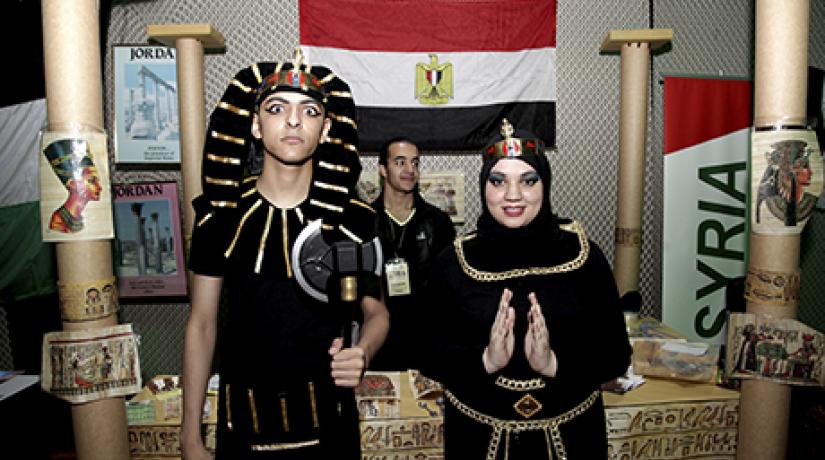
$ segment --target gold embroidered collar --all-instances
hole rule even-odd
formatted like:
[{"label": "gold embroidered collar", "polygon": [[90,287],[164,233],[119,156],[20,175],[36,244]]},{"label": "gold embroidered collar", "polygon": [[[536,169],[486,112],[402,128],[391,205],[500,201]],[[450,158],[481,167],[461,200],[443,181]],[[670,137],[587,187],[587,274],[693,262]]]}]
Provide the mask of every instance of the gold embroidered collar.
[{"label": "gold embroidered collar", "polygon": [[583,265],[589,255],[589,243],[580,222],[575,221],[565,224],[560,224],[559,229],[577,234],[580,247],[580,251],[574,259],[557,265],[546,267],[536,267],[520,268],[499,272],[491,272],[479,270],[471,266],[466,259],[463,248],[463,243],[476,237],[477,233],[474,233],[457,238],[454,242],[457,258],[462,269],[468,276],[478,281],[486,282],[499,281],[533,275],[541,275],[568,272],[578,269]]}]

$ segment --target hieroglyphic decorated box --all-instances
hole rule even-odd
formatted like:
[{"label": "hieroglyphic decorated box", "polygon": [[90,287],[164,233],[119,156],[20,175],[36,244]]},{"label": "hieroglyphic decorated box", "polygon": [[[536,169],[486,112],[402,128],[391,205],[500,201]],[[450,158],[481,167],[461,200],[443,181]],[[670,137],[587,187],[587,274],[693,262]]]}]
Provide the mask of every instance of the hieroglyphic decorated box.
[{"label": "hieroglyphic decorated box", "polygon": [[[127,403],[128,433],[131,460],[181,460],[180,431],[181,427],[182,391],[179,377],[174,375],[159,375],[147,381],[142,390]],[[216,440],[217,414],[217,376],[213,376],[209,383],[209,388],[204,407],[203,427],[204,443],[207,449],[214,452]]]},{"label": "hieroglyphic decorated box", "polygon": [[710,384],[683,382],[651,378],[643,385],[623,395],[604,393],[608,430],[609,460],[673,460],[686,458],[709,460],[732,460],[736,458],[737,435],[739,416],[739,392]]},{"label": "hieroglyphic decorated box", "polygon": [[362,460],[443,460],[443,414],[440,385],[424,377],[414,370],[404,372],[368,372],[361,384],[356,390],[356,397],[360,413],[361,455]]}]

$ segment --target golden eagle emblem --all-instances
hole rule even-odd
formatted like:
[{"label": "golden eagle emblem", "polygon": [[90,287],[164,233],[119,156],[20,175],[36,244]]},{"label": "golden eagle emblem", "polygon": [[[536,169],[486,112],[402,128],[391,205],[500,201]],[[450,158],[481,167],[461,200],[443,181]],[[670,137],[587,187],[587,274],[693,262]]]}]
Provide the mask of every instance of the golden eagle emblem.
[{"label": "golden eagle emblem", "polygon": [[420,100],[421,104],[432,105],[439,105],[446,104],[453,96],[453,67],[452,63],[438,63],[438,57],[434,54],[429,54],[430,60],[430,64],[422,63],[416,64],[415,94],[415,98]]}]

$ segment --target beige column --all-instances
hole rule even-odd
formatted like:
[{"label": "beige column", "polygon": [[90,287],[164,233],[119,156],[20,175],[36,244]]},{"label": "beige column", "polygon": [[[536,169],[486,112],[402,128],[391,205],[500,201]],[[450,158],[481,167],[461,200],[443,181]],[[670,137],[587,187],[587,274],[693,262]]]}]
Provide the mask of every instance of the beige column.
[{"label": "beige column", "polygon": [[621,86],[617,210],[615,233],[615,247],[613,269],[620,295],[633,291],[638,291],[642,234],[642,219],[648,108],[649,104],[649,75],[650,53],[669,43],[672,39],[673,33],[671,29],[642,29],[638,30],[612,30],[602,43],[601,52],[621,54]]},{"label": "beige column", "polygon": [[194,210],[191,204],[192,200],[202,193],[201,176],[201,168],[206,125],[205,116],[203,57],[205,48],[216,49],[223,49],[225,45],[223,36],[209,24],[165,24],[165,25],[147,25],[147,36],[167,46],[176,47],[176,61],[180,124],[181,165],[183,184],[183,197],[184,223],[183,227],[184,243],[184,253],[188,255],[194,221]]},{"label": "beige column", "polygon": [[[42,20],[48,121],[50,130],[66,129],[73,124],[103,131],[102,86],[99,29],[99,2],[95,0],[42,0]],[[124,398],[116,397],[72,406],[71,410],[77,456],[78,460],[125,460],[129,458],[126,416]],[[59,280],[61,284],[87,284],[112,277],[111,241],[92,241],[57,243],[56,248]],[[103,319],[78,323],[63,322],[64,330],[93,329],[117,325],[117,317],[112,315]]]},{"label": "beige column", "polygon": [[[756,127],[804,125],[806,113],[809,11],[809,0],[756,0],[756,49],[754,119]],[[791,391],[789,386],[764,380],[743,380],[741,393],[737,458],[751,460],[780,460],[786,458]],[[748,266],[749,278],[752,273],[768,272],[792,275],[799,271],[800,234],[774,235],[758,234],[751,232]],[[747,313],[766,314],[779,318],[797,318],[798,291],[791,300],[780,305],[775,303],[761,303],[751,300],[747,302]]]}]

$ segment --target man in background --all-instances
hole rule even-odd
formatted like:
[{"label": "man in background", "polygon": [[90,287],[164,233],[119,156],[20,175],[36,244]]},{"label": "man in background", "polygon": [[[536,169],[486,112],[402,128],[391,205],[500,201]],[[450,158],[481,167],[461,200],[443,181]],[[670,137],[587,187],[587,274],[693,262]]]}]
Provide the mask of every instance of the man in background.
[{"label": "man in background", "polygon": [[383,371],[415,369],[419,366],[416,360],[415,345],[423,330],[423,318],[416,315],[429,275],[431,265],[440,251],[453,242],[456,230],[447,214],[424,200],[418,190],[420,174],[420,156],[416,143],[405,137],[396,137],[385,142],[380,151],[379,170],[383,184],[382,192],[372,204],[377,214],[377,234],[380,238],[385,256],[385,267],[383,281],[385,303],[390,313],[391,327],[385,342],[370,364],[370,369]]}]

